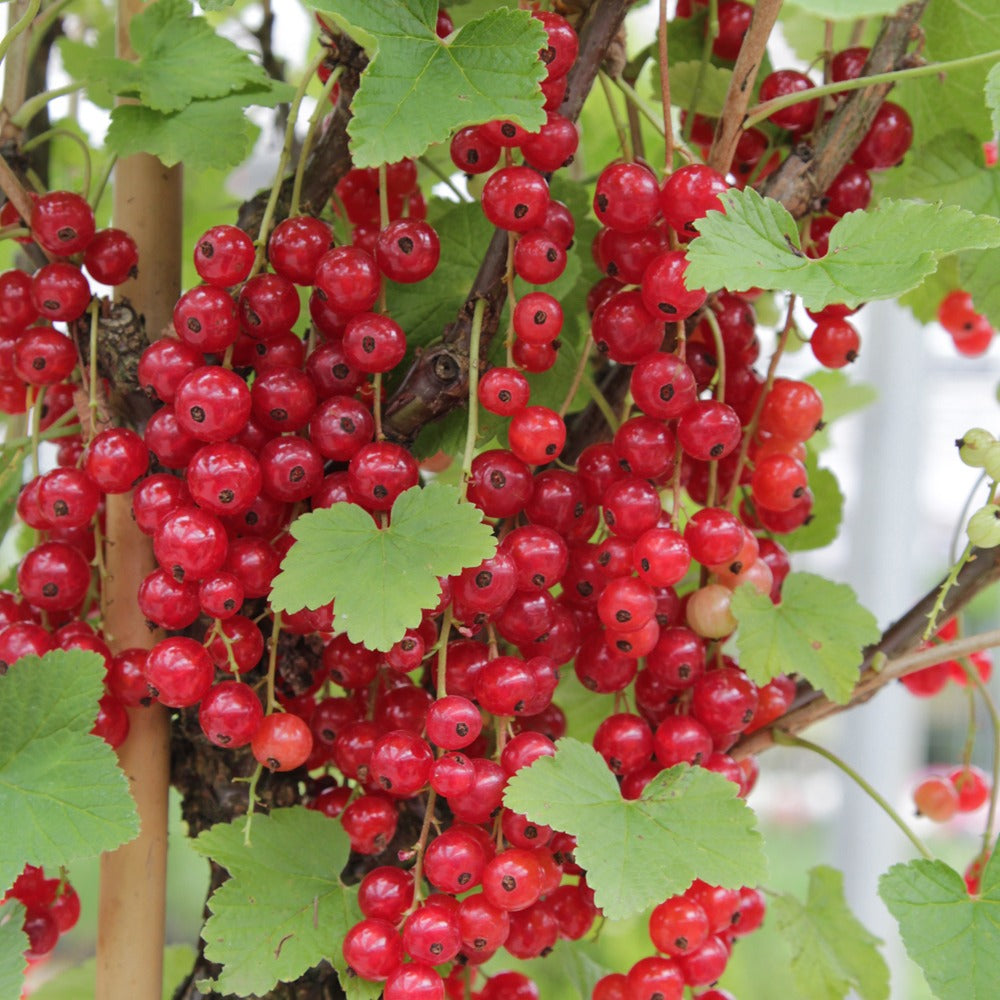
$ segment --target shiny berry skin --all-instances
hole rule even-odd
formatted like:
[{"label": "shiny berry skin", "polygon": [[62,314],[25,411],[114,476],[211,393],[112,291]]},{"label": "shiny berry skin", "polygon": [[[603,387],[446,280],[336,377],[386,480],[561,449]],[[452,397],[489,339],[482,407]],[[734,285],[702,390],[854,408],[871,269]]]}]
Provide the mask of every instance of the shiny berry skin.
[{"label": "shiny berry skin", "polygon": [[157,569],[146,576],[140,585],[137,597],[139,611],[149,621],[164,628],[179,630],[192,624],[201,612],[196,585],[175,580],[170,573],[162,569]]},{"label": "shiny berry skin", "polygon": [[826,368],[837,369],[852,363],[857,359],[861,341],[858,331],[848,320],[826,319],[820,321],[814,329],[809,342],[812,352],[817,361]]},{"label": "shiny berry skin", "polygon": [[262,476],[259,462],[249,450],[238,444],[223,441],[207,444],[198,450],[189,463],[185,473],[185,480],[192,499],[200,507],[217,515],[238,514],[248,509],[261,490]]},{"label": "shiny berry skin", "polygon": [[457,905],[450,897],[432,896],[406,918],[402,930],[404,949],[415,961],[429,963],[451,961],[458,953],[461,947],[461,936],[458,923]]},{"label": "shiny berry skin", "polygon": [[13,373],[29,385],[40,386],[54,385],[63,381],[71,374],[78,361],[76,348],[70,338],[50,327],[37,326],[30,328],[20,335],[14,345],[13,362]]},{"label": "shiny berry skin", "polygon": [[34,202],[30,218],[30,226],[33,238],[45,249],[56,256],[70,256],[84,250],[95,236],[94,214],[86,199],[72,192],[64,191],[53,191],[43,195]]},{"label": "shiny berry skin", "polygon": [[367,373],[379,373],[389,371],[402,361],[406,351],[406,337],[401,327],[389,317],[381,314],[363,312],[351,318],[344,329],[342,345],[346,362],[357,370]]},{"label": "shiny berry skin", "polygon": [[703,908],[696,902],[683,895],[678,895],[668,899],[654,908],[649,920],[649,932],[652,943],[657,950],[671,956],[685,955],[697,950],[708,938],[710,931],[709,920]]},{"label": "shiny berry skin", "polygon": [[855,163],[848,163],[833,180],[824,195],[825,211],[838,218],[850,212],[867,208],[872,196],[872,182],[867,170]]},{"label": "shiny berry skin", "polygon": [[719,196],[730,187],[724,177],[710,167],[699,164],[690,164],[673,171],[665,180],[659,194],[659,205],[664,218],[682,241],[688,241],[698,235],[694,223],[705,216],[709,210],[723,211],[723,206]]},{"label": "shiny berry skin", "polygon": [[729,734],[742,731],[751,723],[758,704],[758,686],[742,671],[735,667],[723,666],[708,671],[698,678],[693,686],[691,708],[692,715],[705,725],[713,734]]},{"label": "shiny berry skin", "polygon": [[13,269],[0,274],[0,322],[16,331],[21,331],[37,318],[38,312],[31,300],[32,278],[24,271]]},{"label": "shiny berry skin", "polygon": [[369,765],[369,777],[384,791],[396,798],[409,798],[427,783],[433,756],[428,744],[418,736],[404,730],[395,730],[379,738],[374,745]]},{"label": "shiny berry skin", "polygon": [[214,514],[200,508],[182,506],[176,508],[162,518],[153,535],[154,553],[161,566],[179,581],[191,582],[201,580],[220,569],[225,561],[228,548],[228,540],[224,526]]},{"label": "shiny berry skin", "polygon": [[435,701],[428,713],[426,725],[428,738],[436,745],[446,750],[463,749],[475,741],[482,729],[483,723],[479,710],[470,699],[456,695],[450,695]]},{"label": "shiny berry skin", "polygon": [[808,383],[786,378],[777,378],[766,398],[761,412],[758,430],[795,443],[806,441],[818,427],[822,418],[823,406],[821,397],[815,388]]},{"label": "shiny berry skin", "polygon": [[237,299],[237,310],[242,329],[254,339],[268,340],[289,331],[297,319],[300,311],[300,302],[294,283],[278,274],[261,273],[252,277],[242,286]]},{"label": "shiny berry skin", "polygon": [[677,962],[671,959],[652,956],[638,960],[627,973],[628,993],[628,1000],[680,1000],[683,995],[685,980]]},{"label": "shiny berry skin", "polygon": [[526,232],[518,239],[514,249],[513,261],[515,274],[527,283],[535,285],[547,284],[555,280],[562,274],[566,264],[566,254],[564,249],[543,230],[539,229]]},{"label": "shiny berry skin", "polygon": [[971,812],[980,808],[989,798],[991,788],[990,779],[981,769],[973,765],[968,765],[951,770],[947,778],[955,787],[959,795],[958,808],[960,812]]},{"label": "shiny berry skin", "polygon": [[400,921],[412,902],[414,893],[414,882],[412,873],[393,866],[380,866],[367,873],[360,883],[358,891],[358,905],[365,917],[382,919],[394,925]]},{"label": "shiny berry skin", "polygon": [[769,455],[758,461],[752,475],[751,486],[752,494],[755,505],[779,512],[791,510],[802,499],[808,486],[807,473],[804,464],[790,455],[777,453]]},{"label": "shiny berry skin", "polygon": [[140,386],[152,397],[168,404],[173,402],[176,390],[183,378],[204,364],[204,359],[200,351],[183,342],[169,338],[162,338],[149,345],[143,352],[140,358],[138,368],[138,378]]},{"label": "shiny berry skin", "polygon": [[97,511],[102,496],[98,486],[85,472],[75,468],[59,468],[45,474],[39,479],[37,500],[42,516],[51,526],[78,527],[88,524]]},{"label": "shiny berry skin", "polygon": [[632,542],[646,531],[656,526],[662,512],[661,500],[656,488],[646,481],[631,477],[611,484],[602,495],[601,502],[605,522],[615,536]]},{"label": "shiny berry skin", "polygon": [[549,78],[561,78],[567,74],[577,58],[579,47],[579,40],[575,30],[561,14],[544,11],[533,11],[532,16],[541,22],[547,33],[547,45],[540,51],[540,58],[545,67]]},{"label": "shiny berry skin", "polygon": [[85,249],[83,263],[90,275],[98,282],[112,286],[119,285],[138,275],[138,248],[133,238],[123,230],[110,227],[98,231]]},{"label": "shiny berry skin", "polygon": [[483,511],[487,517],[510,517],[522,511],[532,495],[532,476],[528,465],[510,451],[502,449],[492,449],[481,453],[473,460],[467,491],[468,499]]},{"label": "shiny berry skin", "polygon": [[175,636],[160,641],[150,651],[143,666],[150,692],[160,703],[173,708],[187,707],[195,704],[209,692],[214,676],[214,667],[203,645],[185,636]]},{"label": "shiny berry skin", "polygon": [[289,771],[299,767],[306,762],[312,749],[312,736],[308,724],[298,716],[287,713],[276,713],[264,717],[253,736],[250,744],[255,759],[266,767],[273,771]]},{"label": "shiny berry skin", "polygon": [[178,426],[188,434],[201,441],[222,441],[239,432],[246,424],[251,412],[251,397],[249,388],[240,376],[229,370],[214,366],[204,366],[189,373],[178,385],[174,405]]},{"label": "shiny berry skin", "polygon": [[320,258],[313,281],[316,295],[329,306],[342,313],[349,315],[366,311],[374,306],[381,288],[381,275],[375,259],[366,251],[353,247],[338,247],[329,251]]},{"label": "shiny berry skin", "polygon": [[670,767],[682,762],[694,765],[708,759],[712,752],[712,738],[707,728],[691,716],[669,716],[660,722],[654,733],[654,752],[659,763],[664,767]]},{"label": "shiny berry skin", "polygon": [[416,461],[407,449],[390,442],[376,442],[363,446],[351,459],[348,471],[348,481],[351,492],[359,504],[372,511],[389,510],[401,492],[417,485],[419,481],[419,469]]},{"label": "shiny berry skin", "polygon": [[415,283],[423,280],[435,270],[440,256],[440,242],[436,231],[425,221],[407,218],[393,221],[379,233],[376,243],[376,261],[383,274],[392,281],[403,283]]},{"label": "shiny berry skin", "polygon": [[543,406],[526,406],[511,417],[508,432],[511,451],[528,465],[544,464],[555,460],[561,452],[566,440],[566,428],[562,419],[555,411]]},{"label": "shiny berry skin", "polygon": [[[813,88],[814,84],[805,74],[798,71],[785,69],[772,72],[760,83],[759,99],[762,103],[786,95],[806,91]],[[819,109],[819,99],[802,102],[774,112],[769,116],[769,120],[779,127],[792,132],[803,132],[811,129]]]},{"label": "shiny berry skin", "polygon": [[343,955],[350,969],[362,978],[377,981],[383,981],[400,966],[403,958],[403,943],[400,935],[392,924],[377,918],[366,918],[355,925],[347,932],[342,945]]},{"label": "shiny berry skin", "polygon": [[547,110],[547,121],[537,133],[527,134],[521,144],[521,150],[527,164],[542,172],[552,172],[570,163],[577,150],[579,142],[579,132],[575,123],[552,110]]},{"label": "shiny berry skin", "polygon": [[178,299],[173,311],[173,327],[181,340],[199,352],[205,353],[222,352],[237,340],[240,330],[235,304],[227,291],[206,283],[189,290]]},{"label": "shiny berry skin", "polygon": [[880,107],[867,133],[852,155],[853,162],[867,170],[884,170],[899,164],[912,144],[913,136],[913,125],[909,115],[904,108],[887,100]]},{"label": "shiny berry skin", "polygon": [[450,155],[453,163],[460,170],[470,175],[487,173],[498,163],[500,155],[500,147],[485,136],[479,126],[470,126],[461,129],[453,135],[450,145]]},{"label": "shiny berry skin", "polygon": [[[488,370],[479,380],[477,390],[479,402],[489,412],[502,416],[510,416],[527,405],[530,395],[530,385],[526,377],[515,368],[495,367]],[[521,303],[531,299],[533,295],[543,295],[547,293],[532,293],[520,299],[517,309],[521,310]],[[517,322],[517,311],[515,311],[515,331]],[[560,326],[562,316],[560,311]]]},{"label": "shiny berry skin", "polygon": [[84,452],[83,467],[86,473],[105,494],[125,494],[148,469],[150,457],[146,444],[136,432],[126,427],[106,428],[93,437]]},{"label": "shiny berry skin", "polygon": [[496,907],[509,911],[521,910],[533,904],[542,892],[540,865],[533,851],[520,848],[511,848],[494,857],[485,867],[483,877],[483,893],[486,900]]},{"label": "shiny berry skin", "polygon": [[540,174],[528,167],[513,166],[502,168],[491,176],[484,187],[482,195],[483,210],[490,222],[499,228],[523,234],[537,228],[543,223],[549,199],[548,185]]},{"label": "shiny berry skin", "polygon": [[626,290],[610,296],[597,307],[592,318],[591,334],[600,351],[607,354],[610,359],[621,364],[634,364],[647,355],[659,349],[664,340],[666,319],[649,312],[644,303],[640,290]]},{"label": "shiny berry skin", "polygon": [[739,53],[745,35],[749,27],[753,12],[752,6],[739,0],[723,0],[718,6],[719,31],[712,43],[712,51],[715,56],[726,61],[735,61]]},{"label": "shiny berry skin", "polygon": [[371,855],[383,852],[395,834],[398,818],[396,806],[388,797],[382,794],[364,794],[351,802],[342,813],[340,820],[350,839],[352,850],[360,854]]},{"label": "shiny berry skin", "polygon": [[434,968],[419,961],[415,961],[401,965],[387,976],[382,1000],[446,1000],[445,984]]},{"label": "shiny berry skin", "polygon": [[344,358],[342,346],[338,340],[319,344],[310,354],[306,361],[306,370],[316,387],[319,398],[324,399],[339,395],[353,395],[365,380],[364,374],[348,364]]},{"label": "shiny berry skin", "polygon": [[194,262],[195,268],[202,280],[209,284],[224,288],[240,284],[248,277],[253,265],[255,253],[252,240],[244,231],[232,225],[221,225],[210,228],[202,235],[196,244],[194,252]]},{"label": "shiny berry skin", "polygon": [[273,230],[268,241],[268,258],[271,265],[278,274],[297,285],[306,286],[312,284],[319,260],[333,245],[332,231],[324,221],[310,216],[297,216],[284,219]]},{"label": "shiny berry skin", "polygon": [[655,176],[649,167],[637,162],[625,163],[618,162],[605,167],[598,178],[593,201],[594,212],[600,222],[609,228],[626,233],[634,233],[643,230],[652,223],[658,212],[659,185]]},{"label": "shiny berry skin", "polygon": [[349,396],[335,396],[326,400],[316,409],[309,423],[309,438],[324,458],[339,461],[348,461],[365,445],[372,441],[374,434],[374,421],[370,411],[361,401]]},{"label": "shiny berry skin", "polygon": [[200,725],[207,738],[216,746],[234,748],[247,745],[253,737],[263,718],[263,709],[259,698],[250,686],[241,682],[229,680],[214,684],[201,700],[198,715]]},{"label": "shiny berry skin", "polygon": [[609,767],[615,774],[622,775],[634,770],[648,763],[653,753],[653,741],[652,732],[647,722],[640,717],[629,713],[618,713],[609,716],[601,722],[593,739],[594,748],[604,757]]},{"label": "shiny berry skin", "polygon": [[679,416],[696,401],[697,397],[695,378],[689,367],[675,355],[652,351],[637,362],[631,376],[631,390],[636,403],[647,415],[665,420]]},{"label": "shiny berry skin", "polygon": [[699,461],[718,460],[724,458],[737,448],[741,440],[742,430],[738,415],[729,405],[712,400],[701,400],[689,407],[680,418],[677,425],[677,439],[686,454]]},{"label": "shiny berry skin", "polygon": [[706,299],[705,289],[690,289],[685,278],[687,267],[687,255],[682,251],[667,250],[653,258],[643,273],[641,291],[644,304],[651,314],[672,322],[678,322],[685,319],[701,308]]},{"label": "shiny berry skin", "polygon": [[841,50],[834,54],[830,65],[831,81],[836,82],[841,82],[846,80],[855,79],[861,76],[870,51],[867,47],[856,46]]},{"label": "shiny berry skin", "polygon": [[85,312],[91,300],[91,291],[86,278],[76,266],[58,261],[41,267],[32,277],[31,300],[38,313],[49,320],[72,322]]},{"label": "shiny berry skin", "polygon": [[634,567],[639,579],[651,587],[667,587],[679,583],[685,576],[691,561],[690,549],[684,537],[676,531],[670,528],[653,527],[644,532],[636,539],[632,555]]},{"label": "shiny berry skin", "polygon": [[78,549],[61,541],[48,541],[35,546],[22,558],[17,570],[18,585],[25,600],[36,607],[49,611],[67,611],[79,605],[87,594],[91,580],[90,565]]}]

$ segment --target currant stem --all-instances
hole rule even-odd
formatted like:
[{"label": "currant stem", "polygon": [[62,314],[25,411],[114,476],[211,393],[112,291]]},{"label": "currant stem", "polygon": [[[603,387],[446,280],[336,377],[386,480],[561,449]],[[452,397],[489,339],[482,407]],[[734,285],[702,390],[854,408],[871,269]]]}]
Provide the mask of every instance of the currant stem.
[{"label": "currant stem", "polygon": [[95,298],[90,307],[91,319],[89,334],[88,406],[90,427],[89,429],[91,438],[97,433],[99,406],[97,395],[98,374],[97,365],[99,322],[100,304]]},{"label": "currant stem", "polygon": [[834,765],[853,781],[876,803],[907,837],[921,855],[928,860],[933,860],[932,854],[893,807],[855,770],[841,758],[821,746],[803,738],[792,735],[782,730],[774,730],[774,740],[778,745],[799,747],[814,752]]},{"label": "currant stem", "polygon": [[117,154],[111,154],[102,169],[92,197],[89,202],[92,208],[96,211],[99,205],[118,159]]},{"label": "currant stem", "polygon": [[263,765],[258,763],[256,768],[248,783],[248,801],[246,819],[243,830],[244,847],[251,847],[251,830],[257,798],[256,791],[258,783],[263,771]]},{"label": "currant stem", "polygon": [[634,150],[618,108],[615,101],[612,86],[612,79],[604,70],[600,70],[598,75],[606,100],[615,131],[617,135],[624,160],[630,163],[634,158]]},{"label": "currant stem", "polygon": [[981,856],[985,858],[989,851],[1000,798],[1000,714],[989,690],[984,683],[975,666],[964,657],[959,660],[967,675],[969,681],[978,692],[989,715],[993,734],[992,747],[992,775],[990,797],[987,819],[984,830]]},{"label": "currant stem", "polygon": [[[0,189],[7,198],[14,206],[21,218],[28,226],[32,213],[33,203],[27,191],[4,157],[0,154]],[[52,254],[39,245],[35,244],[49,263],[55,258]]]},{"label": "currant stem", "polygon": [[791,94],[783,95],[757,105],[751,109],[742,124],[743,129],[747,129],[766,119],[775,112],[806,101],[849,91],[865,89],[871,86],[935,75],[1000,59],[1000,49],[971,56],[876,74],[811,88]]},{"label": "currant stem", "polygon": [[326,57],[323,49],[306,68],[290,105],[283,144],[269,197],[263,215],[257,240],[257,251],[250,277],[259,273],[264,263],[268,238],[273,225],[284,177],[290,161],[295,138],[295,127],[299,109],[307,88],[322,61]]},{"label": "currant stem", "polygon": [[557,411],[560,417],[565,417],[579,389],[585,374],[594,345],[593,338],[585,337],[585,344],[572,380],[562,403]]},{"label": "currant stem", "polygon": [[673,170],[674,142],[671,112],[667,23],[667,0],[659,0],[658,46],[658,54],[661,85],[662,125],[665,144],[664,155],[664,174],[669,175]]},{"label": "currant stem", "polygon": [[31,121],[48,103],[60,97],[75,93],[83,89],[83,83],[70,83],[38,94],[25,101],[11,119],[11,125],[24,130]]},{"label": "currant stem", "polygon": [[267,680],[267,693],[266,714],[270,715],[280,708],[275,697],[275,686],[277,662],[278,642],[281,629],[282,611],[275,611],[273,619],[273,626],[270,638]]},{"label": "currant stem", "polygon": [[411,910],[416,908],[423,897],[422,885],[424,856],[431,825],[433,821],[437,795],[435,790],[431,788],[428,793],[419,839],[415,847],[416,861],[413,869],[414,879],[414,895]]},{"label": "currant stem", "polygon": [[338,66],[330,74],[324,85],[314,110],[309,120],[306,134],[303,141],[295,171],[290,202],[290,215],[294,217],[301,213],[301,196],[306,162],[319,126],[324,119],[327,108],[327,98],[343,72],[343,66]]},{"label": "currant stem", "polygon": [[443,612],[439,644],[437,653],[436,676],[436,698],[441,699],[447,696],[447,682],[446,671],[447,647],[453,619],[452,608],[450,603]]},{"label": "currant stem", "polygon": [[69,139],[79,147],[83,155],[83,174],[80,193],[84,199],[89,199],[89,191],[91,183],[92,165],[89,147],[80,136],[70,130],[55,127],[38,134],[21,145],[21,151],[25,153],[51,139],[58,137]]},{"label": "currant stem", "polygon": [[963,566],[974,558],[975,547],[969,541],[958,559],[951,567],[948,574],[942,583],[938,591],[937,598],[928,616],[928,623],[923,634],[924,640],[928,640],[937,629],[937,621],[942,611],[947,594],[954,585]]},{"label": "currant stem", "polygon": [[38,14],[41,7],[41,0],[30,0],[29,6],[22,17],[11,27],[0,41],[0,62],[4,59],[13,41],[21,34],[30,27],[31,23]]},{"label": "currant stem", "polygon": [[480,360],[480,346],[482,327],[486,303],[485,299],[480,298],[475,303],[470,334],[469,351],[469,381],[467,431],[462,466],[462,481],[466,486],[471,475],[471,466],[473,461],[478,433],[478,418],[479,412],[478,391]]}]

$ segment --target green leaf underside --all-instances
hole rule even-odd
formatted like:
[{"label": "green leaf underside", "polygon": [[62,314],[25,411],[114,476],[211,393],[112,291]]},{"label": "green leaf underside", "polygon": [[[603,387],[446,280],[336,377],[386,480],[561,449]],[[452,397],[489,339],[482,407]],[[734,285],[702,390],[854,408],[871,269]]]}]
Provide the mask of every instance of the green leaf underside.
[{"label": "green leaf underside", "polygon": [[658,774],[636,801],[623,800],[614,776],[594,747],[569,738],[558,740],[556,756],[542,758],[511,777],[503,798],[507,807],[577,837],[576,859],[587,872],[598,906],[613,920],[629,918],[670,896],[685,890],[695,878],[729,887],[757,884],[765,877],[766,863],[753,812],[737,797],[735,785],[719,775],[681,764]]},{"label": "green leaf underside", "polygon": [[880,878],[879,895],[897,922],[908,954],[921,968],[935,996],[941,1000],[992,1000],[996,997],[1000,975],[1000,864],[995,851],[983,872],[979,897],[969,896],[961,875],[943,862],[920,859],[895,865]]},{"label": "green leaf underside", "polygon": [[431,482],[426,488],[413,487],[400,495],[393,506],[389,526],[380,530],[369,513],[357,504],[343,503],[303,515],[292,524],[293,543],[273,584],[270,601],[275,610],[315,609],[334,600],[335,628],[356,643],[364,643],[369,649],[387,651],[408,629],[419,624],[422,611],[435,605],[441,591],[436,577],[456,574],[466,567],[475,566],[495,552],[496,543],[489,525],[483,524],[480,510],[470,503],[458,500],[462,492],[455,486]]},{"label": "green leaf underside", "polygon": [[845,21],[894,13],[899,9],[898,0],[790,0],[791,5],[816,17],[834,21]]},{"label": "green leaf underside", "polygon": [[[837,222],[830,234],[829,251],[822,259],[810,260],[802,251],[794,219],[781,204],[749,188],[724,193],[725,213],[712,211],[696,224],[701,235],[689,244],[687,280],[690,285],[739,291],[755,287],[786,290],[798,294],[807,308],[820,309],[834,302],[854,307],[870,300],[893,298],[914,287],[935,269],[939,257],[961,250],[1000,246],[1000,219],[974,214],[953,206],[941,206],[909,201],[883,201],[875,211],[850,213]],[[732,254],[735,246],[742,248],[739,255]]]},{"label": "green leaf underside", "polygon": [[435,27],[438,5],[436,0],[398,0],[392,3],[372,3],[367,0],[309,0],[310,6],[326,14],[367,49],[370,60],[352,104],[353,119],[348,127],[354,165],[364,167],[420,155],[432,144],[446,141],[455,129],[493,119],[510,119],[534,132],[545,123],[540,87],[545,71],[538,54],[546,39],[543,27],[525,11],[498,8],[465,25],[447,44],[436,36]]},{"label": "green leaf underside", "polygon": [[24,907],[19,901],[12,901],[0,908],[0,1000],[17,1000],[21,996],[24,983],[24,975],[27,965],[23,954],[28,946],[28,937],[21,929],[24,918]]},{"label": "green leaf underside", "polygon": [[857,681],[864,647],[878,639],[881,634],[875,617],[861,605],[850,587],[810,573],[790,573],[783,584],[781,603],[776,605],[749,585],[740,586],[733,592],[732,611],[739,624],[736,637],[740,666],[760,686],[780,674],[799,674],[837,703],[847,703]]},{"label": "green leaf underside", "polygon": [[180,110],[195,100],[217,98],[251,85],[266,86],[269,78],[264,68],[253,62],[245,51],[215,31],[205,18],[192,16],[189,0],[157,0],[138,13],[130,22],[130,40],[138,58],[134,61],[115,59],[102,61],[99,70],[107,84],[117,95],[137,97],[147,108],[166,113]]},{"label": "green leaf underside", "polygon": [[810,870],[807,898],[804,904],[788,894],[776,896],[769,904],[779,931],[791,954],[791,973],[801,996],[816,1000],[842,1000],[852,988],[864,1000],[886,1000],[889,995],[889,971],[877,947],[882,942],[866,930],[851,912],[844,898],[842,873],[825,865]]},{"label": "green leaf underside", "polygon": [[138,105],[118,105],[112,112],[106,142],[109,149],[121,157],[144,151],[156,156],[167,166],[182,162],[193,169],[225,169],[241,162],[249,153],[258,130],[245,116],[246,109],[252,105],[269,106],[291,99],[295,89],[283,83],[273,82],[264,87],[253,87],[216,99],[194,101],[180,111],[163,113]]},{"label": "green leaf underside", "polygon": [[[983,142],[992,138],[993,128],[990,111],[984,98],[984,89],[991,66],[987,61],[972,66],[916,79],[901,80],[889,98],[904,106],[911,115],[915,134],[924,143],[950,130],[961,129]],[[932,0],[919,21],[923,42],[921,53],[929,62],[942,62],[1000,49],[1000,7],[995,0]]]},{"label": "green leaf underside", "polygon": [[0,816],[7,817],[0,843],[0,893],[11,885],[26,862],[54,870],[119,846],[139,833],[135,807],[113,751],[101,738],[91,735],[105,675],[103,659],[95,653],[54,651],[40,658],[32,655],[21,657],[0,680],[0,787]]},{"label": "green leaf underside", "polygon": [[339,823],[305,807],[290,807],[254,816],[251,845],[244,844],[244,819],[215,825],[192,841],[195,851],[225,868],[231,877],[209,897],[211,914],[202,931],[206,958],[224,966],[213,987],[224,994],[253,995],[267,993],[277,982],[290,982],[326,957],[342,974],[345,968],[340,946],[346,932],[360,918],[355,891],[344,886],[338,877],[349,855],[349,840]]}]

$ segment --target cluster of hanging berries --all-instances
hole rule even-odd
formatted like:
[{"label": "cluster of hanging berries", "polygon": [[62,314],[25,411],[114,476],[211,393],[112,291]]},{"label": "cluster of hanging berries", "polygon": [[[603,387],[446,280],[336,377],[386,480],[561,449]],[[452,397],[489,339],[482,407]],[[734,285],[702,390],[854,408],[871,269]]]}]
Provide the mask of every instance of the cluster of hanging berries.
[{"label": "cluster of hanging berries", "polygon": [[938,306],[937,319],[940,324],[951,337],[956,350],[959,354],[969,357],[977,357],[986,353],[992,343],[995,331],[987,317],[975,310],[971,295],[959,288],[948,293]]},{"label": "cluster of hanging berries", "polygon": [[65,876],[58,878],[46,878],[43,868],[28,864],[23,870],[0,901],[0,908],[7,902],[15,900],[23,904],[25,911],[22,927],[30,942],[24,956],[33,963],[44,958],[53,950],[61,935],[71,930],[77,923],[80,913],[80,900],[78,894]]}]

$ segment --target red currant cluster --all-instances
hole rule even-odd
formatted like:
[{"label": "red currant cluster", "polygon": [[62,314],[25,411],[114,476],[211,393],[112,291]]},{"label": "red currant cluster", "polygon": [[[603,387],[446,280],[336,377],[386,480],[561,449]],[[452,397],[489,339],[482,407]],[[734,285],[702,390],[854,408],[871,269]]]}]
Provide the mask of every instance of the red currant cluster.
[{"label": "red currant cluster", "polygon": [[42,959],[53,950],[60,936],[73,928],[77,923],[80,913],[80,900],[75,890],[66,878],[46,878],[43,868],[27,864],[0,902],[0,907],[8,901],[17,900],[25,906],[25,913],[22,928],[29,940],[29,946],[25,953],[26,958],[32,962]]},{"label": "red currant cluster", "polygon": [[985,353],[992,343],[995,331],[988,319],[976,311],[970,294],[959,288],[948,293],[939,305],[937,315],[938,322],[951,336],[956,350],[959,354],[969,357],[978,357]]}]

